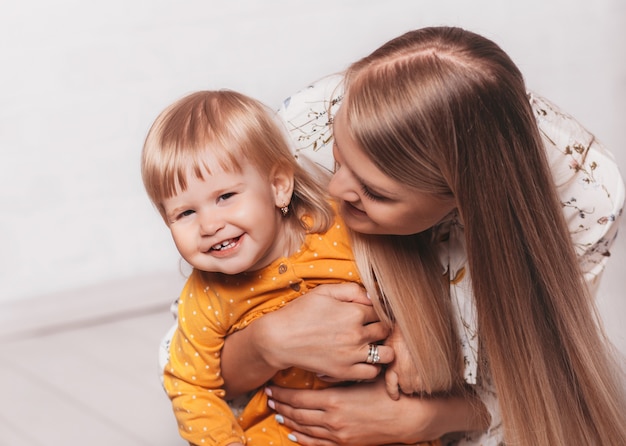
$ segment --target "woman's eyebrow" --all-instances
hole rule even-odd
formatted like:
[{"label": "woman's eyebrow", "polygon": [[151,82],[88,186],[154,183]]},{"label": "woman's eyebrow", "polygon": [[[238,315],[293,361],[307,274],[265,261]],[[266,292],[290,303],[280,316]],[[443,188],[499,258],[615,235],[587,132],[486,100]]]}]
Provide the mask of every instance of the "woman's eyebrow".
[{"label": "woman's eyebrow", "polygon": [[404,194],[397,192],[393,192],[378,186],[374,186],[363,178],[359,176],[353,171],[352,172],[357,181],[364,187],[368,189],[368,190],[376,195],[384,196],[385,197],[394,199],[399,197]]},{"label": "woman's eyebrow", "polygon": [[[349,164],[346,166],[360,185],[366,188],[377,195],[386,196],[390,198],[396,198],[402,195],[401,194],[392,192],[373,185],[365,180],[354,171]],[[336,136],[333,141],[333,148],[341,153],[341,145],[337,141]],[[343,156],[343,163],[338,163],[335,156],[334,164],[346,164]]]}]

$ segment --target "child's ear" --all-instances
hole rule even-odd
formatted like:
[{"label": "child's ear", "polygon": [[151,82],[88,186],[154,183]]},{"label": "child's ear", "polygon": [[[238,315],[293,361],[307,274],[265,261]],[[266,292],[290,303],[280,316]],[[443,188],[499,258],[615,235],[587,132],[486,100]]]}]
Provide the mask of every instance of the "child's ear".
[{"label": "child's ear", "polygon": [[274,193],[275,203],[276,207],[282,207],[290,204],[291,199],[294,187],[294,171],[288,166],[275,166],[272,170],[270,177],[272,188]]}]

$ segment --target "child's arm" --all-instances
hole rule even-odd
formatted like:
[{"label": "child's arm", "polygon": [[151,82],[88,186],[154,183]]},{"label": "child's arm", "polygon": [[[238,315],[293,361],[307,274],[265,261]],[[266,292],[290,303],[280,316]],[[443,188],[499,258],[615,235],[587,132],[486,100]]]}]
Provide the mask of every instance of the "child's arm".
[{"label": "child's arm", "polygon": [[220,352],[223,345],[223,331],[216,317],[216,310],[220,309],[205,292],[204,283],[195,272],[189,278],[181,295],[179,306],[178,325],[170,345],[170,361],[165,365],[163,380],[165,389],[172,402],[172,407],[177,420],[180,435],[191,444],[238,444],[243,442],[244,433],[224,399],[223,381],[220,370]]},{"label": "child's arm", "polygon": [[393,349],[384,346],[379,347],[380,363],[375,365],[365,363],[369,345],[385,338],[388,332],[384,325],[378,321],[374,310],[360,287],[352,282],[347,284],[320,285],[276,311],[267,314],[255,321],[246,328],[229,336],[222,353],[222,373],[226,382],[227,398],[235,397],[261,385],[277,371],[293,366],[341,380],[359,380],[372,379],[379,374],[381,364],[389,363],[393,358]]}]

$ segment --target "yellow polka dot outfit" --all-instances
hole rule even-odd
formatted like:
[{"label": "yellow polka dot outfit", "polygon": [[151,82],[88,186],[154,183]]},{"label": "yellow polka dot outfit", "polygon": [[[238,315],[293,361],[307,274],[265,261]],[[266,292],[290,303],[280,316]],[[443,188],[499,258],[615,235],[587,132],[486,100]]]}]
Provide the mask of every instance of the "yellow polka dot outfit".
[{"label": "yellow polka dot outfit", "polygon": [[[164,386],[172,402],[181,436],[194,445],[227,445],[236,441],[251,445],[268,445],[295,444],[287,438],[289,431],[274,420],[275,413],[268,408],[266,396],[262,389],[258,391],[240,415],[236,417],[224,399],[223,382],[220,371],[220,354],[226,336],[245,327],[257,318],[281,307],[319,284],[351,281],[358,282],[359,278],[348,242],[348,236],[341,220],[337,220],[326,234],[309,234],[300,249],[290,257],[278,259],[262,270],[238,275],[227,275],[194,270],[188,279],[180,296],[178,311],[178,326],[169,348],[170,358],[164,370]],[[304,388],[318,388],[328,386],[312,373],[297,369],[288,369],[277,374],[272,380],[282,386]]]}]

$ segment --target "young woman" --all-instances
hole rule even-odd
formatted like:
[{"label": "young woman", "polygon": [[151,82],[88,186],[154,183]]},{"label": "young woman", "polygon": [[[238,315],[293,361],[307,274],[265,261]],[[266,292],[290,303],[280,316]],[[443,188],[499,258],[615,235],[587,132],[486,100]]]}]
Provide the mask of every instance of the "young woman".
[{"label": "young woman", "polygon": [[[586,132],[546,101],[528,93],[521,74],[507,55],[491,40],[458,28],[437,27],[413,31],[394,39],[353,65],[345,72],[344,93],[326,102],[325,111],[307,114],[308,121],[293,124],[293,135],[316,156],[329,138],[328,127],[307,124],[339,107],[333,122],[335,174],[328,189],[340,201],[340,213],[351,230],[360,273],[381,320],[397,324],[391,343],[398,354],[411,356],[416,372],[412,380],[397,382],[406,395],[392,401],[380,381],[311,392],[270,387],[271,401],[301,445],[409,443],[459,431],[479,431],[454,440],[462,444],[490,444],[557,445],[565,444],[626,445],[626,401],[623,378],[601,326],[590,292],[609,252],[624,201],[624,185],[609,154]],[[372,339],[354,306],[341,301],[353,299],[354,288],[322,287],[228,339],[223,353],[223,376],[234,393],[259,384],[273,371],[293,364],[338,378],[357,377],[363,372],[364,348]],[[255,363],[254,373],[239,373],[242,361]],[[446,384],[463,391],[441,395],[435,391]],[[354,354],[337,354],[352,348]]]}]

